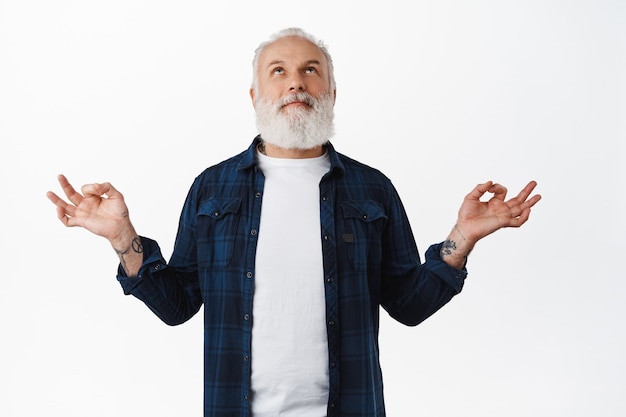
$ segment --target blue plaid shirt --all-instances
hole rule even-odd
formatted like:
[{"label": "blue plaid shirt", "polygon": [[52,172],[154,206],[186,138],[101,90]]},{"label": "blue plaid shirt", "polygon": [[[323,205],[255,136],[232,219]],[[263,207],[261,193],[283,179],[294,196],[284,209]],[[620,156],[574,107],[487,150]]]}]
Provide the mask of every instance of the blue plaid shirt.
[{"label": "blue plaid shirt", "polygon": [[[328,416],[384,416],[383,386],[379,360],[379,305],[400,322],[411,326],[416,325],[434,313],[462,289],[466,271],[449,267],[439,256],[440,244],[431,246],[425,253],[426,260],[422,265],[408,219],[400,199],[390,180],[378,171],[340,154],[329,144],[330,169],[320,182],[320,214],[329,355],[329,379]],[[117,275],[125,293],[133,295],[144,302],[156,315],[169,325],[177,325],[191,318],[204,304],[204,416],[249,416],[251,357],[252,311],[255,275],[255,259],[265,180],[255,157],[258,136],[246,151],[206,170],[195,179],[184,204],[172,257],[167,264],[156,242],[143,236],[144,262],[137,277],[127,278],[120,267]]]}]

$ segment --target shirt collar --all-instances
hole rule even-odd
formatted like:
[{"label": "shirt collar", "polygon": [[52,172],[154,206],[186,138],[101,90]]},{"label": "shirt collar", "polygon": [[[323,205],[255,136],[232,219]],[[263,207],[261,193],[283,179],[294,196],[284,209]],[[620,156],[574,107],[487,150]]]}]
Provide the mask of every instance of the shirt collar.
[{"label": "shirt collar", "polygon": [[[257,135],[247,150],[243,152],[242,157],[237,167],[238,170],[244,170],[258,167],[258,162],[256,154],[257,145],[260,143],[261,139],[260,135]],[[335,150],[331,142],[327,142],[326,147],[329,156],[330,166],[330,172],[334,174],[337,173],[337,174],[345,172],[345,169],[340,157],[339,153],[335,151]]]}]

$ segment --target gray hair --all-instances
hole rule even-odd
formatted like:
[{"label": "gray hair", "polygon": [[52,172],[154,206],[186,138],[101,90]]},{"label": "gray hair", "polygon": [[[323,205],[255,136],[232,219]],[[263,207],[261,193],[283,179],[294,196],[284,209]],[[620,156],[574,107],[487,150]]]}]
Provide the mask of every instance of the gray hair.
[{"label": "gray hair", "polygon": [[286,37],[296,37],[304,39],[312,43],[317,46],[327,59],[328,65],[328,71],[330,79],[330,92],[334,91],[336,86],[334,75],[334,68],[332,58],[325,44],[312,35],[297,27],[290,27],[282,30],[274,34],[266,41],[260,44],[255,51],[253,62],[253,70],[252,89],[256,90],[258,86],[258,68],[260,56],[265,49],[267,47],[276,41]]}]

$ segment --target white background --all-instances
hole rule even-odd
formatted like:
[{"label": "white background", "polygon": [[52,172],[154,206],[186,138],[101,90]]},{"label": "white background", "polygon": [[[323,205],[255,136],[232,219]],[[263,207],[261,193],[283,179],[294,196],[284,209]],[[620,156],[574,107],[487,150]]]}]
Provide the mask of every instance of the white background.
[{"label": "white background", "polygon": [[440,312],[416,328],[400,326],[383,313],[380,340],[387,406],[389,416],[626,416],[626,310],[625,235],[626,3],[617,0],[527,1],[357,1],[277,2],[0,0],[0,176],[2,180],[0,325],[0,415],[10,417],[43,415],[84,416],[202,416],[202,315],[178,327],[166,327],[135,298],[123,296],[115,277],[117,259],[107,242],[83,230],[63,228],[44,193],[58,189],[56,174],[64,173],[75,184],[110,181],[125,194],[137,231],[160,241],[165,257],[170,255],[182,203],[193,178],[205,168],[245,149],[256,133],[248,92],[253,50],[272,33],[287,26],[300,26],[326,41],[334,57],[338,87],[336,149],[382,170],[393,180],[405,202],[422,256],[428,245],[446,238],[462,199],[477,183],[491,179],[505,184],[513,195],[532,178],[543,196],[524,228],[502,230],[480,242],[471,256],[465,290]]}]

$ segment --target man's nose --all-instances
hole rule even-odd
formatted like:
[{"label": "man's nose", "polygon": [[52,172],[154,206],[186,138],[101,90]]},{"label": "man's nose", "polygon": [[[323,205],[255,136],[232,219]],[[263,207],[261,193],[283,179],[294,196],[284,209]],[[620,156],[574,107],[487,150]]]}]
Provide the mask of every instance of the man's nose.
[{"label": "man's nose", "polygon": [[301,92],[306,90],[306,85],[303,78],[301,74],[294,74],[290,77],[289,84],[289,88],[290,92]]}]

